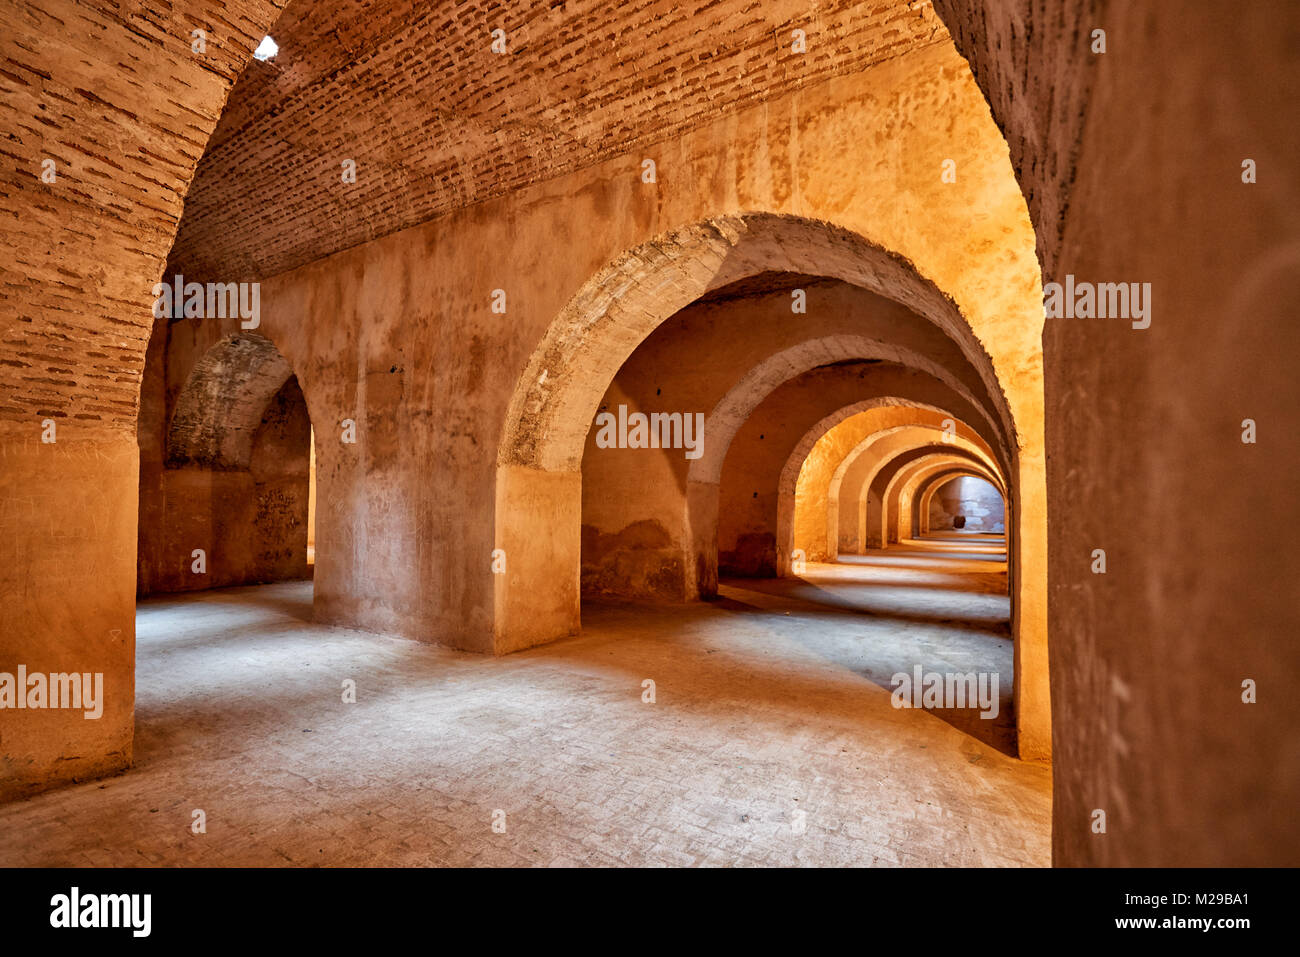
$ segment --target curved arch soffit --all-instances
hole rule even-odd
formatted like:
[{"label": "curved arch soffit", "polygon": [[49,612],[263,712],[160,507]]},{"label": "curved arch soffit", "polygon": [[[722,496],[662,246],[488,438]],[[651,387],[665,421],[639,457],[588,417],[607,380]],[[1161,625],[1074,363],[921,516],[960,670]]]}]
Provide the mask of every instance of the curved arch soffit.
[{"label": "curved arch soffit", "polygon": [[[916,486],[928,476],[936,474],[949,467],[970,467],[972,463],[952,453],[947,452],[924,456],[906,465],[893,476],[883,492],[882,501],[885,513],[896,510],[903,494],[914,494]],[[991,474],[986,476],[990,481],[994,481]]]},{"label": "curved arch soffit", "polygon": [[938,490],[957,478],[967,477],[976,478],[987,483],[996,490],[996,486],[987,472],[970,466],[953,466],[951,470],[946,469],[914,478],[910,491],[914,501],[920,503],[926,501],[935,494]]},{"label": "curved arch soffit", "polygon": [[[982,481],[989,482],[988,477],[973,470],[962,469],[952,473],[941,473],[926,479],[920,485],[916,494],[920,514],[924,516],[929,508],[932,500],[939,490],[954,480],[965,477],[977,478]],[[1004,515],[1005,517],[1006,502],[1003,496]],[[997,486],[990,483],[996,490]]]},{"label": "curved arch soffit", "polygon": [[[882,540],[892,517],[896,523],[901,515],[901,500],[908,488],[913,488],[916,477],[963,469],[974,472],[997,486],[996,477],[979,461],[971,458],[968,454],[944,449],[921,457],[903,465],[888,483],[877,504],[882,525]],[[867,496],[871,487],[867,484],[857,506],[864,516],[868,518]]]},{"label": "curved arch soffit", "polygon": [[[782,469],[778,487],[778,496],[794,496],[804,463],[818,442],[835,427],[862,410],[840,414],[848,410],[856,410],[856,406],[850,406],[825,418],[809,429],[788,457]],[[896,434],[895,429],[917,429],[919,433],[930,429],[936,435],[943,435],[943,430],[928,423],[919,422],[914,425],[893,426],[871,434],[876,435]],[[983,448],[968,437],[959,437],[960,447],[965,449],[969,442],[972,449],[979,450],[989,457],[990,464],[995,462],[990,450]],[[928,407],[918,407],[947,417],[951,417],[945,410]]]},{"label": "curved arch soffit", "polygon": [[168,428],[166,461],[169,467],[197,465],[220,470],[243,469],[250,466],[253,440],[269,403],[294,373],[289,363],[269,339],[257,333],[242,332],[225,337],[209,348],[198,360],[178,395]]},{"label": "curved arch soffit", "polygon": [[991,360],[953,300],[925,278],[913,263],[853,232],[825,222],[785,214],[750,212],[716,217],[671,231],[624,253],[584,284],[554,319],[528,361],[508,405],[498,448],[498,463],[553,472],[577,472],[595,409],[617,372],[639,344],[665,320],[710,291],[765,271],[786,271],[834,278],[892,299],[933,323],[955,342],[984,383],[1009,446],[1014,448],[1014,423]]},{"label": "curved arch soffit", "polygon": [[980,470],[965,466],[951,466],[913,477],[905,489],[900,490],[899,505],[900,519],[903,496],[907,497],[910,515],[915,527],[923,530],[927,522],[924,510],[927,508],[935,490],[955,478],[965,476],[977,478],[993,484],[990,476]]},{"label": "curved arch soffit", "polygon": [[[917,438],[935,436],[940,439],[940,443],[954,449],[960,449],[974,453],[993,471],[1000,476],[1002,471],[988,446],[959,435],[947,441],[943,437],[948,434],[944,430],[926,425],[917,425],[892,428],[869,435],[845,456],[833,473],[830,485],[830,495],[837,500],[843,480],[849,470],[860,458],[891,438],[904,438],[909,430],[916,430]],[[957,420],[959,426],[964,424]]]},{"label": "curved arch soffit", "polygon": [[[687,480],[708,483],[719,481],[731,443],[739,430],[758,406],[781,386],[821,366],[852,359],[888,361],[925,373],[949,389],[981,415],[994,441],[1001,443],[1001,437],[989,412],[956,376],[936,363],[912,351],[864,337],[841,335],[810,340],[773,354],[744,375],[710,411],[705,421],[705,433],[709,438],[702,456],[691,463]],[[891,404],[930,409],[949,415],[941,406],[895,396]],[[989,437],[971,429],[987,442]]]},{"label": "curved arch soffit", "polygon": [[[897,467],[897,471],[890,476],[890,483],[903,470],[924,458],[943,455],[951,453],[958,458],[966,458],[976,464],[984,464],[977,459],[973,459],[946,443],[938,443],[906,447],[894,450],[882,458],[868,474],[863,481],[860,498],[864,502],[869,495],[870,490],[882,473],[894,466],[898,459],[907,456],[913,456],[909,461]],[[993,482],[1005,499],[1008,497],[1007,488],[1000,473],[993,472]],[[927,454],[918,458],[912,454],[921,450],[926,450]],[[881,492],[881,498],[884,500],[888,490],[889,482]]]}]

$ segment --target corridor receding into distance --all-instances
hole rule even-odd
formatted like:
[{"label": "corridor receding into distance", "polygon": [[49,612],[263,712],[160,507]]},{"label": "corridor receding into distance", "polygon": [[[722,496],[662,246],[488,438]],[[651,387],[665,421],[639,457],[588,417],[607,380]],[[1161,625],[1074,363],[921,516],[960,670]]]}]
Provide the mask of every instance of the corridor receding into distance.
[{"label": "corridor receding into distance", "polygon": [[0,858],[2,865],[1208,867],[1300,864],[1299,551],[1278,536],[1300,523],[1300,499],[1282,484],[1300,464],[1294,292],[1300,280],[1299,4],[1186,0],[168,0],[0,2]]}]

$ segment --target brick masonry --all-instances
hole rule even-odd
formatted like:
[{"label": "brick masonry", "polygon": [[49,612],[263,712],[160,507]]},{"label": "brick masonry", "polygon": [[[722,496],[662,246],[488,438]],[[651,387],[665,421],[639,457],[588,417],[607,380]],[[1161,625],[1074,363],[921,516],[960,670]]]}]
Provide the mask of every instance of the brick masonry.
[{"label": "brick masonry", "polygon": [[[391,4],[303,4],[290,7],[275,31],[283,35],[282,61],[252,62],[240,80],[196,176],[169,269],[231,280],[276,274],[468,205],[671,138],[724,115],[839,75],[855,72],[948,36],[928,3],[830,1],[813,6],[794,0],[758,3],[661,0],[574,0],[509,7],[489,0],[431,6],[408,1]],[[357,162],[356,184],[343,184],[343,159]],[[792,53],[793,30],[806,31],[807,52]],[[506,54],[494,53],[492,30],[506,30]]]},{"label": "brick masonry", "polygon": [[[5,4],[0,10],[0,244],[0,417],[0,429],[22,428],[40,417],[68,418],[121,431],[133,430],[145,348],[152,324],[150,289],[162,274],[192,176],[243,63],[275,17],[283,2],[193,0],[158,15],[139,6],[52,0],[39,4]],[[206,54],[193,54],[191,30],[208,31]],[[54,160],[55,182],[42,182],[43,161]]]}]

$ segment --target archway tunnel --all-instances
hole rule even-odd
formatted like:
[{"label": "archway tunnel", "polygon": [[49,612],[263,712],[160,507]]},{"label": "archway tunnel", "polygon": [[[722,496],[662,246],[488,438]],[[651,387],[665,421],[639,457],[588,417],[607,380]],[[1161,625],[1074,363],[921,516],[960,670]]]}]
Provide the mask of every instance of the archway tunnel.
[{"label": "archway tunnel", "polygon": [[[0,827],[35,839],[0,848],[0,863],[84,864],[80,834],[96,832],[99,862],[194,863],[1153,865],[1294,863],[1299,770],[1285,742],[1297,723],[1254,688],[1300,681],[1295,644],[1294,551],[1260,547],[1295,511],[1274,485],[1300,459],[1288,296],[1296,275],[1296,129],[1273,108],[1296,92],[1292,6],[1157,11],[1107,2],[837,2],[811,13],[795,4],[570,1],[524,11],[498,5],[179,0],[162,9],[41,0],[0,10],[0,129],[7,145],[0,362]],[[179,782],[260,837],[224,856],[212,844],[177,846],[147,815]],[[101,682],[93,721],[46,692],[80,674]],[[485,845],[479,825],[499,812],[513,822]],[[63,676],[37,694],[17,675]]]}]

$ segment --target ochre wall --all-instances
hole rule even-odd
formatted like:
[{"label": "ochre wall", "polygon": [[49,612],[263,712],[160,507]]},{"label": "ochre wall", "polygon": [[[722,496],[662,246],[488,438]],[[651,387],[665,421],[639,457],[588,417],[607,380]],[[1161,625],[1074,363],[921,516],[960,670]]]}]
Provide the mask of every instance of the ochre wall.
[{"label": "ochre wall", "polygon": [[[559,390],[578,378],[600,396],[640,339],[616,338],[612,355],[599,338],[552,340],[534,356],[550,325],[584,284],[628,250],[652,247],[665,233],[722,214],[762,209],[837,224],[914,262],[964,316],[967,355],[1014,419],[1012,493],[1023,497],[1026,539],[1014,551],[1017,561],[1042,564],[1042,495],[1037,337],[1041,309],[1027,217],[983,102],[950,51],[937,44],[852,77],[837,78],[710,124],[654,150],[659,181],[642,183],[639,156],[621,157],[455,213],[263,281],[261,330],[288,359],[305,391],[318,442],[316,614],[323,621],[406,635],[478,651],[505,653],[576,630],[582,524],[566,524],[581,503],[562,501],[563,489],[581,490],[578,471],[546,474],[522,463],[492,485],[515,382],[544,382]],[[1046,673],[1041,589],[1016,604],[1029,663],[1020,673]],[[1047,754],[1047,698],[1028,694],[1020,711],[1032,729],[1021,738],[1026,754]],[[875,131],[881,142],[873,164],[843,163],[842,143],[848,129]],[[600,402],[595,397],[571,422],[531,424],[535,442],[553,441],[552,426],[585,436]],[[357,422],[357,445],[338,441],[343,419]],[[961,171],[956,183],[942,182],[942,164],[952,157]],[[687,590],[709,576],[686,560]],[[495,289],[506,292],[506,314],[491,311]],[[493,549],[506,553],[505,571],[493,575]],[[890,203],[904,189],[908,204]]]},{"label": "ochre wall", "polygon": [[[192,466],[161,469],[156,487],[142,487],[142,514],[146,497],[157,495],[161,506],[149,505],[156,521],[140,523],[140,594],[182,591],[301,578],[307,575],[309,471],[309,422],[301,392],[293,378],[273,397],[253,443],[251,465],[245,470],[224,470]],[[199,547],[205,551],[206,573],[196,575],[191,554]]]},{"label": "ochre wall", "polygon": [[[846,553],[863,552],[867,549],[883,547],[881,498],[885,486],[896,470],[912,458],[936,452],[951,452],[956,455],[964,455],[974,464],[978,459],[970,452],[957,448],[956,443],[947,441],[943,432],[929,431],[923,435],[909,431],[874,436],[866,446],[847,462],[837,496],[836,508],[839,515],[840,551]],[[1042,568],[1030,571],[1041,575]]]},{"label": "ochre wall", "polygon": [[[1300,456],[1300,379],[1295,374],[1295,290],[1300,274],[1299,126],[1290,119],[1300,95],[1300,10],[1290,1],[1225,4],[1087,3],[1066,10],[1026,0],[938,0],[936,6],[966,54],[1004,129],[1035,219],[1046,280],[1151,282],[1151,326],[1138,331],[1122,320],[1048,320],[1043,333],[1047,395],[1054,785],[1053,861],[1060,865],[1153,866],[1294,865],[1300,842],[1300,722],[1291,691],[1300,684],[1300,610],[1292,585],[1300,576],[1300,549],[1278,546],[1280,530],[1300,526],[1300,499],[1275,493]],[[1107,53],[1090,53],[1090,33],[1105,28]],[[1242,421],[1258,423],[1258,442],[1242,443]],[[1093,549],[1106,551],[1107,572],[1093,575]],[[1257,162],[1257,183],[1242,182],[1242,162]],[[1243,703],[1245,680],[1258,682],[1257,704]],[[1106,814],[1105,833],[1093,829],[1097,810]]]},{"label": "ochre wall", "polygon": [[[865,396],[903,397],[945,405],[942,387],[922,373],[885,363],[822,368],[803,374],[773,391],[753,412],[738,431],[727,454],[719,483],[719,512],[717,542],[721,575],[754,576],[774,575],[788,568],[795,510],[795,484],[800,464],[826,425],[825,420],[850,409]],[[906,408],[889,403],[890,407],[860,412],[879,428],[899,427],[920,421],[940,422],[944,416],[930,408]],[[825,525],[825,509],[811,521]],[[810,447],[797,454],[802,442]]]},{"label": "ochre wall", "polygon": [[[899,539],[915,539],[924,530],[925,489],[933,482],[956,476],[967,469],[967,463],[953,456],[942,455],[923,467],[903,470],[894,484],[893,496],[896,501],[890,505],[890,492],[886,494],[886,506],[894,511],[896,520],[895,529]],[[969,469],[977,475],[988,480],[992,484],[998,484],[998,478],[979,463]]]},{"label": "ochre wall", "polygon": [[[315,608],[320,619],[498,653],[555,636],[547,622],[575,620],[580,517],[563,498],[580,487],[568,476],[497,475],[497,454],[512,390],[550,323],[581,285],[623,253],[677,228],[724,214],[761,210],[829,223],[865,238],[915,267],[969,324],[963,348],[1014,419],[1015,487],[1041,530],[1042,485],[1037,344],[1037,277],[1023,200],[1011,178],[1004,146],[964,65],[952,49],[939,42],[853,75],[830,78],[707,124],[645,151],[658,163],[658,182],[641,182],[642,151],[609,159],[263,280],[261,329],[293,366],[317,430],[319,551]],[[67,103],[81,103],[73,88],[93,88],[102,56],[133,55],[153,86],[106,92],[113,101],[164,130],[181,115],[186,125],[157,215],[146,232],[134,224],[154,202],[140,180],[107,175],[135,192],[121,204],[123,235],[79,248],[65,226],[85,210],[55,210],[12,245],[38,253],[26,269],[14,354],[52,369],[4,373],[7,480],[13,487],[4,606],[12,621],[0,650],[3,666],[65,654],[100,661],[100,631],[121,641],[124,651],[107,665],[111,705],[99,727],[122,746],[79,748],[83,727],[8,735],[4,752],[23,780],[47,784],[70,772],[69,747],[96,769],[124,763],[129,756],[138,461],[133,426],[151,319],[148,311],[184,189],[231,78],[275,11],[248,5],[247,36],[220,45],[226,67],[214,71],[164,37],[169,70],[143,59],[158,54],[123,25],[100,35],[89,58],[51,48],[81,42],[57,25],[7,24],[6,35],[40,47],[67,68]],[[574,578],[506,585],[492,575],[491,552],[504,547],[511,569],[527,568],[534,552],[571,563]],[[91,139],[101,127],[119,150],[136,148],[114,128],[120,117],[91,107],[69,118]],[[497,527],[497,511],[544,500],[554,505],[545,526]],[[44,529],[27,517],[60,467],[59,524]],[[206,320],[193,334],[196,348],[240,331],[234,321]],[[1037,656],[1045,640],[1036,601],[1020,605]],[[46,410],[63,420],[58,446],[35,445]],[[89,376],[85,386],[41,386],[60,369]],[[62,314],[79,330],[72,347],[52,346]],[[491,293],[499,287],[510,297],[506,316],[490,312]],[[1042,559],[1036,530],[1018,553],[1026,562]],[[844,141],[858,142],[870,162],[845,162]],[[344,419],[356,422],[357,444],[339,441]],[[956,184],[940,179],[947,158],[960,170]],[[68,4],[65,21],[81,25],[84,9]],[[59,201],[78,198],[32,186]],[[38,140],[28,165],[39,170]],[[39,253],[58,246],[60,262]],[[1045,719],[1046,698],[1031,703]],[[190,281],[230,279],[194,274]],[[92,276],[87,261],[107,267]]]},{"label": "ochre wall", "polygon": [[[982,171],[1007,168],[1006,150],[950,50],[941,46],[803,90],[708,125],[653,151],[662,172],[656,188],[638,183],[639,154],[613,159],[273,279],[266,289],[320,435],[323,545],[335,556],[318,593],[324,616],[491,650],[504,596],[489,579],[494,507],[545,490],[571,537],[537,542],[538,528],[507,529],[507,551],[547,548],[569,555],[574,573],[546,598],[560,610],[577,604],[578,541],[577,475],[492,475],[505,398],[548,322],[587,277],[620,253],[672,227],[726,210],[771,209],[833,220],[907,256],[965,309],[1007,389],[1019,434],[1015,476],[1026,528],[1039,527],[1049,503],[1055,769],[1054,851],[1057,864],[1291,864],[1299,839],[1300,758],[1289,692],[1300,680],[1295,582],[1300,552],[1270,546],[1300,514],[1259,509],[1300,452],[1291,356],[1298,237],[1297,126],[1285,120],[1297,98],[1295,5],[1286,2],[1233,5],[1047,4],[1037,0],[937,0],[937,7],[988,95],[1032,211],[1046,275],[1152,282],[1156,313],[1148,331],[1092,321],[1052,322],[1044,332],[1050,498],[1045,498],[1041,396],[1033,396],[1040,315],[1012,306],[1041,280],[1019,237],[1000,271],[980,254],[1005,242],[1003,211],[1025,201]],[[103,668],[108,695],[100,722],[58,712],[6,715],[1,795],[124,766],[131,757],[137,485],[136,400],[149,330],[148,289],[161,273],[186,188],[233,79],[276,12],[270,3],[187,3],[170,19],[116,18],[93,6],[50,0],[0,11],[0,40],[9,63],[2,109],[19,188],[4,195],[5,363],[0,370],[0,670]],[[199,61],[183,41],[193,21],[241,25]],[[91,148],[58,151],[32,120],[43,115]],[[45,189],[36,177],[48,151],[76,190]],[[363,446],[339,448],[336,422],[351,415],[362,425]],[[1022,608],[1043,659],[1048,606]],[[1033,536],[1017,551],[1024,564],[1047,561],[1047,540]],[[934,168],[955,151],[957,188],[940,186]],[[1108,53],[1088,54],[1087,33],[1095,23],[1108,29]],[[509,316],[487,314],[488,293],[509,288]],[[1109,573],[1091,575],[1091,549],[1107,548]],[[1259,704],[1241,703],[1242,679],[1260,681]],[[1259,422],[1259,443],[1240,443],[1241,419]],[[42,418],[59,421],[58,442],[40,443]],[[1259,163],[1258,183],[1241,183],[1241,160]],[[1105,835],[1090,827],[1097,808],[1108,812]]]},{"label": "ochre wall", "polygon": [[[269,341],[244,333],[213,343],[213,328],[202,320],[167,321],[157,321],[148,349],[137,431],[140,448],[138,596],[305,577],[310,488],[310,423],[302,390]],[[191,433],[173,425],[182,398],[189,405]],[[203,549],[206,571],[195,573],[193,550]],[[260,376],[256,386],[243,377],[246,372]]]},{"label": "ochre wall", "polygon": [[946,421],[952,424],[952,447],[967,452],[993,470],[997,468],[992,450],[969,426],[945,412],[899,410],[886,417],[877,412],[863,412],[837,424],[820,436],[800,465],[793,496],[788,495],[789,472],[796,463],[790,462],[784,470],[786,479],[782,491],[787,493],[781,510],[789,516],[792,549],[799,549],[810,561],[832,561],[838,556],[840,523],[839,512],[839,485],[836,480],[842,466],[868,442],[866,454],[870,455],[876,438],[885,438],[884,432],[911,435],[915,441],[924,441],[916,432],[895,433],[891,430],[909,426],[928,427],[936,439],[948,434],[941,429]]}]

